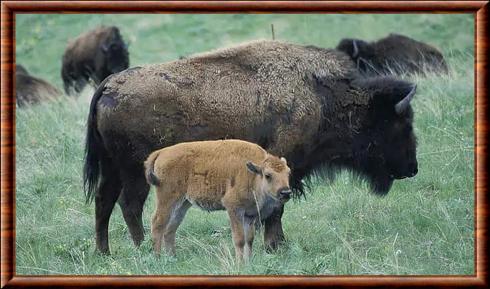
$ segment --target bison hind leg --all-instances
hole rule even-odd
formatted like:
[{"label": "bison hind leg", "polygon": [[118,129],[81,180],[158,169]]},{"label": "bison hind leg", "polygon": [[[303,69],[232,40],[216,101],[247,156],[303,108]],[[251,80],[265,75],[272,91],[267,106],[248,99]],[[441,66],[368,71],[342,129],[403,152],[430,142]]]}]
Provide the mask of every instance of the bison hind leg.
[{"label": "bison hind leg", "polygon": [[121,184],[117,173],[108,163],[103,163],[102,168],[102,179],[98,190],[95,196],[96,230],[96,247],[101,253],[110,254],[108,240],[108,229],[110,216],[121,191]]},{"label": "bison hind leg", "polygon": [[150,188],[143,175],[138,174],[138,177],[127,178],[127,177],[123,178],[123,187],[121,195],[118,201],[122,211],[124,219],[127,225],[133,241],[136,246],[139,246],[142,242],[144,238],[144,230],[142,218],[144,204],[148,195]]}]

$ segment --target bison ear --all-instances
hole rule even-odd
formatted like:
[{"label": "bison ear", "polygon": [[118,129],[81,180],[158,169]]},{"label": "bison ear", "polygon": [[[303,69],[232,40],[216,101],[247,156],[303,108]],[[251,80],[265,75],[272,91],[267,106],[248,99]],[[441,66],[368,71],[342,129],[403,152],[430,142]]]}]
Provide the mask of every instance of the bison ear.
[{"label": "bison ear", "polygon": [[250,161],[249,160],[246,164],[248,170],[253,173],[256,174],[261,175],[262,173],[262,169]]},{"label": "bison ear", "polygon": [[280,160],[286,164],[287,164],[287,160],[283,157],[281,157]]}]

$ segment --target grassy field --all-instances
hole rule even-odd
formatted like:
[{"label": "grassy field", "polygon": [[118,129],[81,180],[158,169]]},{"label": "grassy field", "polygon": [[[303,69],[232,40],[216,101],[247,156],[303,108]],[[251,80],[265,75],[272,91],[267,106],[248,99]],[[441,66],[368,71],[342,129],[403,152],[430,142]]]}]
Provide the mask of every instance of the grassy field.
[{"label": "grassy field", "polygon": [[[283,221],[288,244],[275,254],[265,253],[260,234],[254,244],[254,258],[250,264],[241,266],[235,262],[228,220],[224,212],[210,213],[191,208],[177,234],[177,257],[154,257],[148,235],[140,249],[133,246],[119,208],[115,209],[110,222],[110,241],[112,256],[102,256],[95,252],[94,223],[94,205],[85,205],[82,186],[83,147],[90,89],[77,99],[67,98],[16,111],[16,274],[25,274],[338,274],[474,274],[474,159],[473,16],[467,15],[145,15],[16,15],[16,60],[34,74],[61,88],[60,68],[62,56],[67,40],[90,28],[102,24],[119,26],[125,39],[129,41],[131,65],[163,62],[187,55],[259,38],[271,39],[270,25],[274,23],[276,39],[333,48],[343,37],[355,37],[371,40],[386,36],[390,32],[401,33],[438,46],[444,52],[452,71],[448,76],[411,77],[418,85],[418,91],[413,103],[415,114],[415,131],[419,141],[418,153],[419,173],[415,178],[395,182],[391,192],[383,198],[369,194],[366,186],[343,174],[333,183],[313,178],[314,185],[306,199],[287,203]],[[148,231],[154,204],[152,191],[144,211],[145,227]]]}]

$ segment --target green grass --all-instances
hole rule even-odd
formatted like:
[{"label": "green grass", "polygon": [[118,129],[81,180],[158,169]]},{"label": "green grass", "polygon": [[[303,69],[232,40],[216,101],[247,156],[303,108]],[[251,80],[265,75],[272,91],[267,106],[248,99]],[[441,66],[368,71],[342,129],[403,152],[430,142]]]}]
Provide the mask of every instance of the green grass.
[{"label": "green grass", "polygon": [[[354,181],[346,172],[332,183],[312,178],[313,187],[305,200],[288,202],[283,220],[288,244],[274,255],[264,252],[261,233],[254,242],[254,257],[250,264],[241,266],[235,262],[228,220],[224,212],[208,213],[192,208],[177,233],[177,258],[154,257],[148,235],[140,249],[133,246],[119,208],[115,209],[110,222],[110,244],[113,255],[103,256],[95,253],[93,205],[85,205],[82,182],[83,150],[89,91],[81,99],[65,98],[16,111],[16,274],[25,274],[351,274],[474,274],[474,159],[473,16],[464,15],[223,15],[16,15],[16,60],[34,74],[62,87],[59,75],[62,54],[67,41],[87,29],[102,24],[119,26],[125,39],[129,40],[131,65],[169,61],[178,57],[258,38],[271,38],[270,23],[274,23],[276,39],[333,48],[342,37],[356,37],[372,40],[393,32],[401,33],[440,47],[449,61],[452,74],[445,76],[411,77],[419,86],[413,105],[415,114],[415,131],[419,141],[418,153],[419,173],[415,178],[397,181],[388,195],[382,198],[369,194],[366,185]],[[150,217],[154,208],[153,190],[145,206],[144,217],[145,228],[149,231]]]}]

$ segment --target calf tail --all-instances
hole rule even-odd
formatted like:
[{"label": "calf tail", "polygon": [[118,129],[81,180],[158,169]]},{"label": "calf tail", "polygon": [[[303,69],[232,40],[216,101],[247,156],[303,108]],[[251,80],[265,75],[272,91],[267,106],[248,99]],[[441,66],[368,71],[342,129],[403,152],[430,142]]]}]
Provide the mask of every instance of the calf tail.
[{"label": "calf tail", "polygon": [[160,185],[160,181],[157,177],[154,172],[154,165],[155,161],[159,154],[159,152],[157,151],[151,154],[145,162],[145,176],[148,183],[155,186],[159,186]]}]

